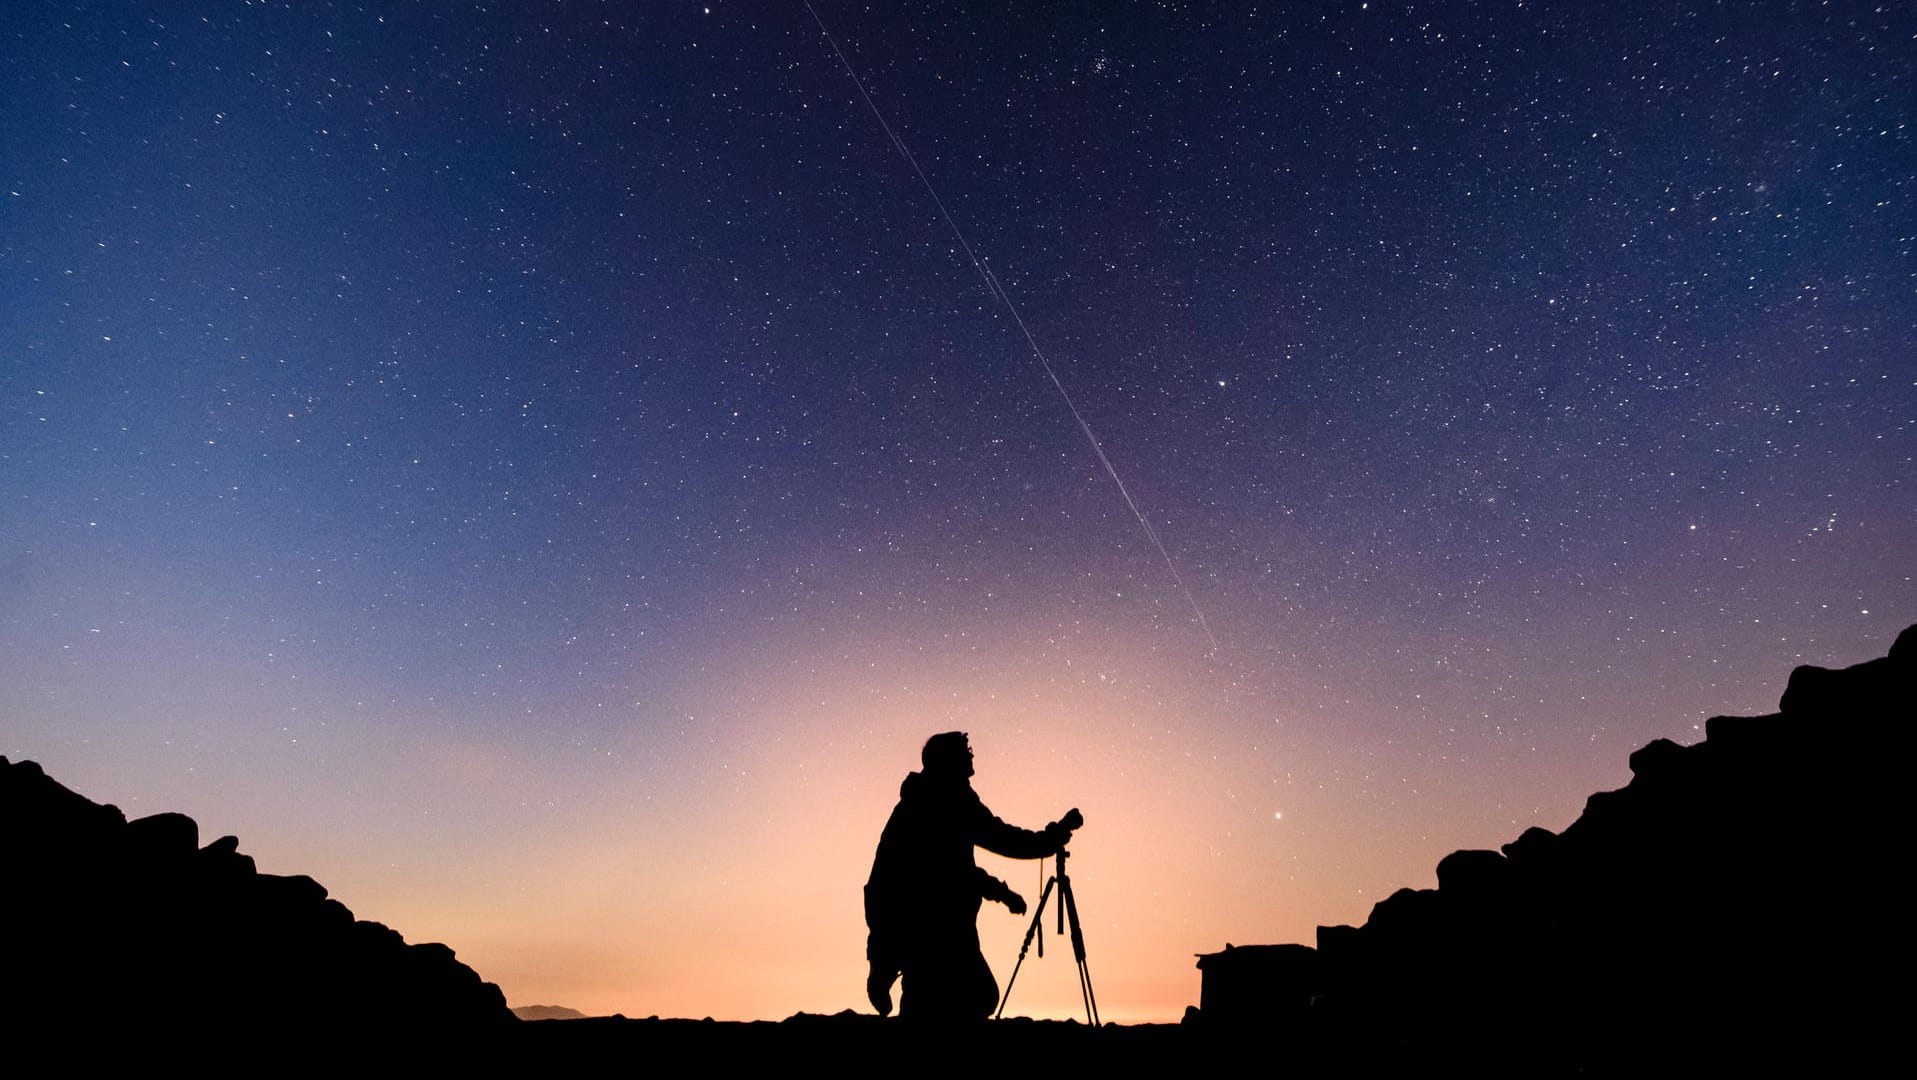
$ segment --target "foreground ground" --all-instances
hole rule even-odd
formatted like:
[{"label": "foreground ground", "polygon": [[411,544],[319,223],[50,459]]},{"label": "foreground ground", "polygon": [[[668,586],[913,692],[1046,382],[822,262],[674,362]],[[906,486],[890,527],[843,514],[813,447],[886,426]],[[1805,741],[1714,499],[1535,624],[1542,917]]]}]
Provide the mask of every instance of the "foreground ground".
[{"label": "foreground ground", "polygon": [[1009,1020],[956,1027],[930,1027],[874,1016],[845,1013],[834,1016],[800,1014],[784,1021],[728,1022],[705,1020],[597,1018],[582,1020],[521,1022],[508,1037],[514,1048],[549,1063],[649,1059],[658,1063],[715,1059],[734,1064],[794,1065],[802,1062],[919,1063],[958,1067],[996,1062],[1009,1068],[1036,1055],[1052,1062],[1070,1061],[1086,1066],[1168,1067],[1189,1057],[1195,1045],[1188,1030],[1174,1024],[1088,1026],[1074,1021]]}]

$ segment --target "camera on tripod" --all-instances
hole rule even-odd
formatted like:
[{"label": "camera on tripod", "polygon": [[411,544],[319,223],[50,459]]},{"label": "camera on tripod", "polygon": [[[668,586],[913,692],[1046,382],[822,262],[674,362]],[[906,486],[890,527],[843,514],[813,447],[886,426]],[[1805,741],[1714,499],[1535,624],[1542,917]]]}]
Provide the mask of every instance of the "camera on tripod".
[{"label": "camera on tripod", "polygon": [[1069,853],[1066,848],[1072,833],[1084,825],[1083,815],[1074,807],[1046,831],[1061,829],[1066,833],[1055,855],[1056,873],[1046,882],[1021,946],[1018,958],[996,1015],[1002,1018],[1020,969],[1035,938],[1039,941],[1039,956],[1043,957],[1042,923],[1046,905],[1056,889],[1058,896],[1058,933],[1062,935],[1069,926],[1088,1022],[1094,1027],[1101,1026],[1086,959],[1086,952],[1080,920],[1070,879],[1065,868]]}]

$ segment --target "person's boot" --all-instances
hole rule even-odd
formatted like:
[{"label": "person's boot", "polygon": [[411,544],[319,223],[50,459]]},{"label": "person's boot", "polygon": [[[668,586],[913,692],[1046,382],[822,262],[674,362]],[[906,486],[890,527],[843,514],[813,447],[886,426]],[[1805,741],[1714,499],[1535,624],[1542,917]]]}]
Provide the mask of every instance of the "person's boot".
[{"label": "person's boot", "polygon": [[893,1007],[890,991],[894,976],[892,973],[886,973],[874,968],[869,972],[866,989],[868,1000],[881,1016],[889,1016]]}]

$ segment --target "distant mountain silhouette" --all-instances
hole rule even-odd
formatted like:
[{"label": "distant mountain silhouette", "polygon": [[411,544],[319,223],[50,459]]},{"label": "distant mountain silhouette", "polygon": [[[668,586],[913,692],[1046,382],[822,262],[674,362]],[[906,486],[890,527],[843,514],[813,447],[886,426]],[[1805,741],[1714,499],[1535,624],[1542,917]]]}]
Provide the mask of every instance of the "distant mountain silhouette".
[{"label": "distant mountain silhouette", "polygon": [[1438,889],[1402,889],[1376,905],[1364,926],[1319,927],[1316,945],[1234,947],[1201,957],[1202,1000],[1187,1019],[1221,1037],[1253,1035],[1308,1049],[1318,1066],[1399,1069],[1442,1060],[1505,1073],[1646,1073],[1693,1067],[1857,1069],[1902,1026],[1877,982],[1901,983],[1909,956],[1901,888],[1891,884],[1898,851],[1907,851],[1908,727],[1917,716],[1917,625],[1901,633],[1888,656],[1841,670],[1802,666],[1793,672],[1776,715],[1708,720],[1704,741],[1687,746],[1659,738],[1631,754],[1628,786],[1591,796],[1581,817],[1560,834],[1533,827],[1500,850],[1455,851],[1437,864]]},{"label": "distant mountain silhouette", "polygon": [[220,1032],[220,1040],[287,1046],[349,1042],[360,1036],[440,1037],[516,1024],[498,987],[482,980],[443,944],[407,945],[398,933],[379,923],[359,920],[311,877],[261,874],[230,835],[200,847],[198,825],[184,814],[164,813],[129,821],[117,807],[97,805],[50,779],[36,763],[0,759],[0,925],[6,928],[0,1010],[12,1031],[51,1042],[100,1045],[91,1033],[110,1033],[124,1051],[148,1038],[156,1048]]},{"label": "distant mountain silhouette", "polygon": [[585,1019],[587,1015],[578,1010],[564,1006],[536,1004],[511,1008],[512,1013],[520,1019],[528,1021],[549,1020],[568,1020]]}]

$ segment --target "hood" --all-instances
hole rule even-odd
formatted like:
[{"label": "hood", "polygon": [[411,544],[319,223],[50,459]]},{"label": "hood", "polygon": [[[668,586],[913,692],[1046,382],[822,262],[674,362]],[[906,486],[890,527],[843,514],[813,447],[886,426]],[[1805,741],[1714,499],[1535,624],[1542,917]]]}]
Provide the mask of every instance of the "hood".
[{"label": "hood", "polygon": [[929,781],[922,772],[915,771],[908,774],[901,783],[900,792],[901,800],[913,797],[915,793],[922,793]]},{"label": "hood", "polygon": [[941,789],[957,789],[970,790],[970,778],[946,776],[922,771],[915,771],[908,774],[901,783],[900,792],[901,801],[918,799],[932,796]]}]

